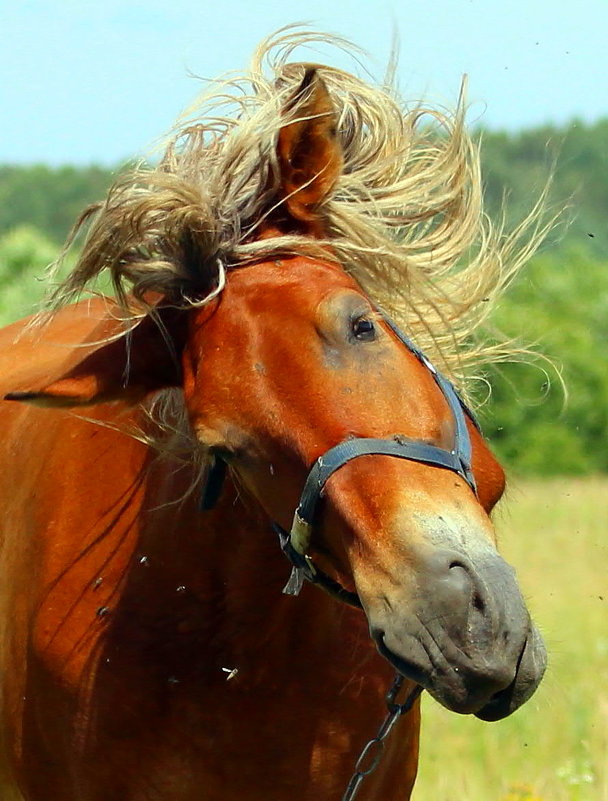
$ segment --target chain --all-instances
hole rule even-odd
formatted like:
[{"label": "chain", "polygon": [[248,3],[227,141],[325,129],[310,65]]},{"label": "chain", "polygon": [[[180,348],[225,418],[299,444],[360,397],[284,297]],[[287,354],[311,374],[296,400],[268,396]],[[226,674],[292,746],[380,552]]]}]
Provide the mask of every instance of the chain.
[{"label": "chain", "polygon": [[355,765],[355,771],[348,784],[341,801],[353,801],[358,792],[363,779],[370,774],[377,768],[383,754],[385,741],[399,717],[408,712],[412,707],[415,701],[419,696],[423,688],[416,685],[402,704],[396,703],[396,698],[405,678],[398,673],[386,696],[386,705],[389,712],[381,725],[376,736],[367,742],[360,754]]}]

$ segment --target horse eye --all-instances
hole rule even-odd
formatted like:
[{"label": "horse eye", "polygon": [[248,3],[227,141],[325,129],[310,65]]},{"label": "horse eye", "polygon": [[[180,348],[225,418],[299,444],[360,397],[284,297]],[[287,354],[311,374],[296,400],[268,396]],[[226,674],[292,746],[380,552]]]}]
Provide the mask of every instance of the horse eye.
[{"label": "horse eye", "polygon": [[376,333],[374,322],[366,317],[359,317],[352,322],[352,334],[357,340],[364,341],[371,341],[375,339]]}]

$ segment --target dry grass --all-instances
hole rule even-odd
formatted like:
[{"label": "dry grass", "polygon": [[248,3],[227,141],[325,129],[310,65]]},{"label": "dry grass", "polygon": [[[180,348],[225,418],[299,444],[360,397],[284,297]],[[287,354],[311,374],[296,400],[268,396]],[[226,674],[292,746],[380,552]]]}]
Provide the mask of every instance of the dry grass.
[{"label": "dry grass", "polygon": [[551,661],[543,684],[530,702],[510,718],[494,725],[450,714],[427,697],[424,704],[420,772],[413,801],[608,801],[608,477],[588,479],[567,479],[513,483],[509,495],[496,516],[503,554],[518,570],[520,581],[534,616],[545,636]]}]

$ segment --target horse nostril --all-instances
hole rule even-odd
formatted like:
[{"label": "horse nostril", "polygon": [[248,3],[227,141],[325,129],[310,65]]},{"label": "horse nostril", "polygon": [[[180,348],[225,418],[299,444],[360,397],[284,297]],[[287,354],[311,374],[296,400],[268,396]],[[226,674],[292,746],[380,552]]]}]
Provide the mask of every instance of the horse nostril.
[{"label": "horse nostril", "polygon": [[453,560],[449,562],[447,573],[447,577],[451,591],[461,594],[465,597],[472,589],[472,585],[470,571],[462,561],[457,560]]},{"label": "horse nostril", "polygon": [[481,595],[477,592],[474,592],[472,600],[472,604],[475,610],[481,613],[485,612],[486,606],[485,602]]},{"label": "horse nostril", "polygon": [[459,577],[461,582],[465,582],[467,587],[472,588],[472,594],[470,598],[471,605],[475,611],[484,614],[486,610],[486,603],[482,594],[479,589],[475,580],[472,568],[466,565],[465,560],[453,559],[449,565],[449,571],[457,571],[462,574]]}]

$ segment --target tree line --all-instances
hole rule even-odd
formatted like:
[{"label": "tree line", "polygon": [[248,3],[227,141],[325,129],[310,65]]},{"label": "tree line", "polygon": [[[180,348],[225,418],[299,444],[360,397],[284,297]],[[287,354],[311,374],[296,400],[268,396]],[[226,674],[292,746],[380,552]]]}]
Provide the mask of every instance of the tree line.
[{"label": "tree line", "polygon": [[565,126],[545,126],[515,133],[480,132],[483,173],[488,210],[494,215],[499,213],[504,199],[508,222],[514,224],[525,216],[534,200],[549,182],[548,205],[557,211],[564,209],[562,220],[546,244],[545,249],[558,250],[583,248],[595,257],[606,258],[608,250],[608,117],[590,125],[576,120]]},{"label": "tree line", "polygon": [[[482,165],[487,205],[492,214],[500,214],[504,199],[510,223],[514,223],[526,215],[534,198],[538,197],[552,173],[549,202],[556,209],[567,206],[563,224],[548,243],[551,248],[583,245],[592,255],[605,256],[608,251],[608,227],[606,220],[608,205],[608,118],[589,124],[575,120],[564,126],[545,126],[514,133],[480,131],[476,134],[482,144]],[[113,169],[94,166],[82,167],[66,166],[54,168],[43,165],[22,166],[0,165],[0,234],[23,224],[31,224],[57,244],[63,241],[77,216],[84,206],[101,198],[113,180],[126,166],[118,165]]]},{"label": "tree line", "polygon": [[[485,433],[507,467],[520,474],[539,475],[608,472],[608,374],[606,354],[608,337],[608,119],[587,125],[577,121],[566,127],[544,127],[513,134],[494,132],[481,133],[486,199],[491,214],[500,214],[504,204],[511,225],[525,216],[553,173],[548,203],[556,209],[568,206],[564,220],[503,299],[492,322],[498,329],[525,345],[530,343],[544,356],[492,367],[486,376],[488,384],[479,386],[480,414]],[[0,166],[0,324],[27,314],[44,292],[43,274],[83,206],[101,198],[121,168],[75,167],[52,168],[41,165],[24,167]]]}]

